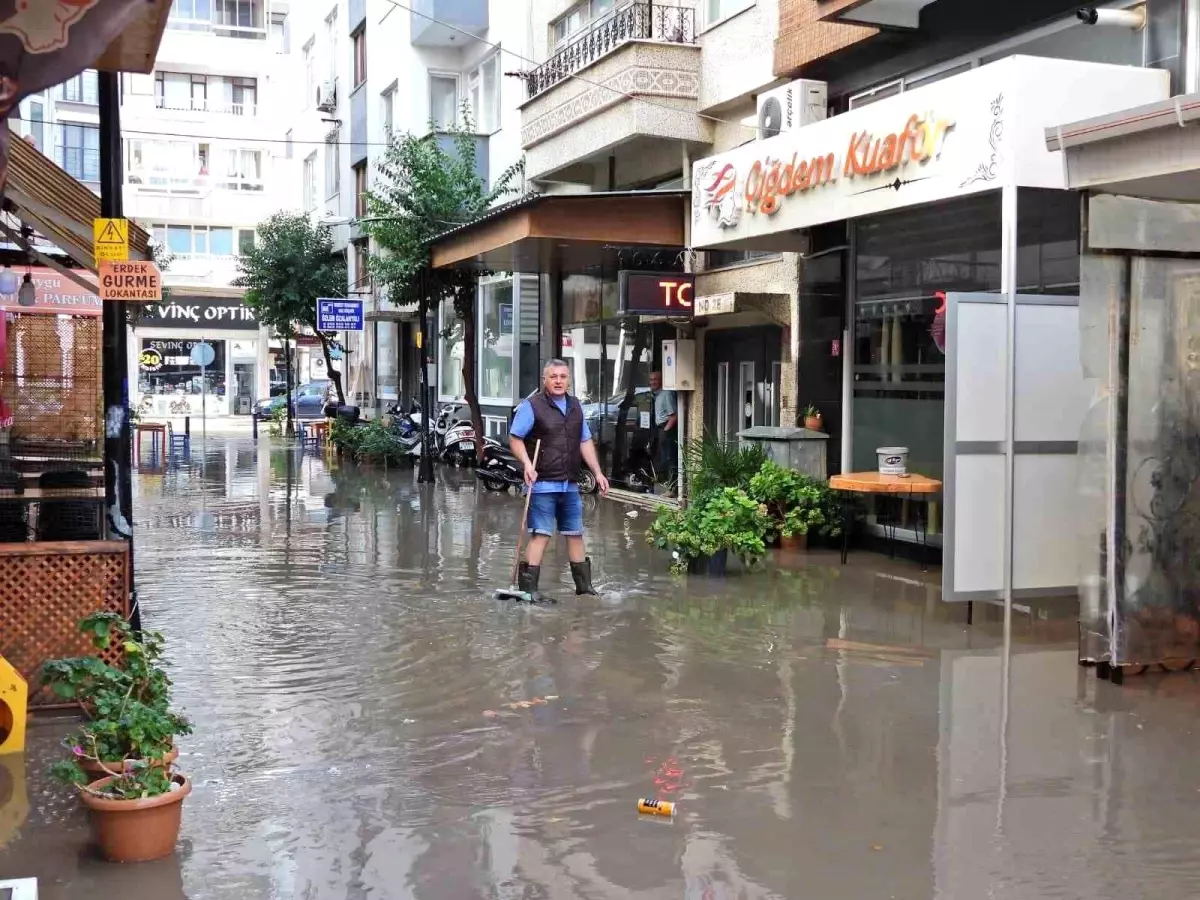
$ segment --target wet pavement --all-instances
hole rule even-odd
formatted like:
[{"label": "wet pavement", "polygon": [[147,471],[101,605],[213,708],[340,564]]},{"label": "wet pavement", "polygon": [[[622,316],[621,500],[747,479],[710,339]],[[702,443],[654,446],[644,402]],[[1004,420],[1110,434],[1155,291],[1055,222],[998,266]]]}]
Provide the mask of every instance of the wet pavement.
[{"label": "wet pavement", "polygon": [[[1100,684],[1074,664],[1075,622],[1068,609],[1016,610],[1008,640],[996,608],[977,609],[972,627],[915,565],[859,551],[844,568],[829,550],[782,558],[754,575],[678,582],[641,538],[650,514],[591,499],[586,510],[600,598],[574,598],[563,554],[550,558],[543,581],[563,602],[534,609],[492,600],[491,589],[508,581],[521,502],[476,491],[470,473],[451,473],[422,489],[409,471],[330,471],[322,460],[230,437],[210,440],[187,470],[137,476],[138,576],[146,624],[167,634],[179,701],[197,725],[179,760],[194,782],[177,855],[156,863],[120,867],[94,860],[78,803],[44,777],[62,722],[35,721],[23,778],[30,811],[15,841],[0,853],[0,877],[38,876],[43,900],[104,896],[158,900],[217,898],[698,898],[1117,898],[1200,893],[1200,856],[1195,853],[1200,757],[1194,751],[1200,680],[1190,673]],[[638,817],[639,796],[675,800],[675,820]],[[11,763],[16,778],[9,812],[20,804],[22,769]]]}]

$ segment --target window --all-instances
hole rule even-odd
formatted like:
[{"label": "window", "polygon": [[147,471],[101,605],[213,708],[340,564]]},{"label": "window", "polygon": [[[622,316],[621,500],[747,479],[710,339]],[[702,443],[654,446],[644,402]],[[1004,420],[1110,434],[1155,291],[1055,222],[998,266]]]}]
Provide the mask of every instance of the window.
[{"label": "window", "polygon": [[460,399],[466,394],[462,372],[464,359],[464,323],[454,315],[453,303],[442,303],[439,308],[438,350],[439,362],[439,394],[444,399]]},{"label": "window", "polygon": [[397,84],[393,83],[390,87],[385,90],[381,95],[384,131],[385,135],[389,140],[393,132],[394,126],[395,103]]},{"label": "window", "polygon": [[326,137],[325,156],[325,186],[327,199],[337,196],[340,191],[340,129],[335,129]]},{"label": "window", "polygon": [[238,237],[238,254],[243,256],[250,252],[255,246],[255,233],[253,229],[238,229],[237,235]]},{"label": "window", "polygon": [[221,150],[224,161],[222,174],[225,179],[219,186],[227,190],[259,191],[263,190],[262,175],[262,151],[237,148],[226,148]]},{"label": "window", "polygon": [[[158,243],[165,244],[172,254],[191,256],[213,256],[232,257],[234,253],[234,243],[235,229],[231,227],[212,226],[162,225],[151,225],[151,232]],[[254,243],[254,230],[238,229],[238,253],[244,252],[246,246],[252,247]]]},{"label": "window", "polygon": [[233,37],[265,40],[267,33],[264,15],[264,0],[214,0],[214,13],[213,18],[214,30],[220,35]]},{"label": "window", "polygon": [[292,159],[294,154],[293,130],[289,128],[285,135],[285,158]]},{"label": "window", "polygon": [[305,93],[304,108],[308,109],[315,101],[316,90],[315,73],[315,55],[314,48],[315,38],[310,38],[302,48],[304,69],[304,85]]},{"label": "window", "polygon": [[257,79],[250,77],[233,77],[227,80],[227,87],[229,95],[228,111],[234,115],[242,115],[255,116],[257,111]]},{"label": "window", "polygon": [[66,101],[94,105],[98,105],[98,84],[97,75],[94,70],[86,70],[62,83],[62,98]]},{"label": "window", "polygon": [[756,0],[704,0],[703,7],[705,26],[710,27],[719,23],[728,18],[753,6]]},{"label": "window", "polygon": [[314,150],[303,160],[302,184],[304,212],[310,212],[316,208],[317,203],[316,196],[316,176],[317,154]]},{"label": "window", "polygon": [[357,87],[367,80],[366,31],[365,24],[352,35],[353,48],[353,85]]},{"label": "window", "polygon": [[170,28],[180,30],[208,30],[212,23],[212,0],[174,0],[170,12],[168,22]]},{"label": "window", "polygon": [[354,252],[355,268],[353,276],[353,286],[356,291],[367,292],[371,291],[371,284],[369,270],[369,254],[368,243],[365,239],[354,242]]},{"label": "window", "polygon": [[457,122],[459,105],[458,94],[458,76],[454,75],[430,73],[429,78],[430,93],[429,97],[430,121],[434,131],[447,131]]},{"label": "window", "polygon": [[706,252],[706,271],[723,267],[760,260],[778,257],[779,253],[772,251],[750,250],[711,250]]},{"label": "window", "polygon": [[475,131],[480,134],[491,134],[500,128],[499,89],[499,53],[492,55],[468,75],[468,101]]},{"label": "window", "polygon": [[618,6],[628,5],[624,2],[618,4],[615,0],[588,0],[575,6],[551,25],[551,29],[554,49],[557,49],[584,31],[587,26],[594,25],[604,19]]},{"label": "window", "polygon": [[326,78],[330,81],[335,81],[337,77],[338,46],[337,33],[337,10],[336,5],[325,19],[326,40],[324,45],[327,55],[327,71]]},{"label": "window", "polygon": [[513,279],[507,275],[498,279],[482,280],[479,287],[479,376],[478,393],[485,401],[508,405],[513,401],[513,364],[514,330]]},{"label": "window", "polygon": [[29,134],[35,146],[40,152],[45,153],[45,144],[44,101],[40,98],[29,102],[30,129]]},{"label": "window", "polygon": [[70,124],[61,124],[61,140],[57,163],[73,177],[82,181],[96,182],[100,180],[99,169],[99,129],[94,126]]},{"label": "window", "polygon": [[366,205],[367,177],[367,163],[363,162],[354,166],[355,212],[355,218],[361,218],[367,214]]},{"label": "window", "polygon": [[204,110],[208,109],[208,88],[207,77],[202,75],[189,75],[190,85],[190,108],[193,110]]}]

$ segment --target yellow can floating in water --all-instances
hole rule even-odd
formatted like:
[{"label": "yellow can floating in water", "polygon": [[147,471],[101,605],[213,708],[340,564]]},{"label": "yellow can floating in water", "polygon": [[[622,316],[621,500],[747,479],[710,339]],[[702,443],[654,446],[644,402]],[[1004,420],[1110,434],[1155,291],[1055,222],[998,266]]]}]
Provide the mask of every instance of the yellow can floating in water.
[{"label": "yellow can floating in water", "polygon": [[661,800],[652,800],[644,798],[638,800],[638,812],[642,814],[669,817],[673,817],[675,813],[675,805],[673,802]]}]

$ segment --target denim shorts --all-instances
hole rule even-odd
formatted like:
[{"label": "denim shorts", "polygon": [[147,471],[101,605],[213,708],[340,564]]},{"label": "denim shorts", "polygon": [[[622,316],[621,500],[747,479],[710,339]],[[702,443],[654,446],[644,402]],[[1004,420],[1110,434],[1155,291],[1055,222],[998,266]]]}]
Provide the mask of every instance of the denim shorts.
[{"label": "denim shorts", "polygon": [[568,536],[578,536],[583,534],[583,505],[580,493],[576,490],[544,492],[533,492],[530,504],[528,526],[530,534],[553,536],[556,525],[559,533]]}]

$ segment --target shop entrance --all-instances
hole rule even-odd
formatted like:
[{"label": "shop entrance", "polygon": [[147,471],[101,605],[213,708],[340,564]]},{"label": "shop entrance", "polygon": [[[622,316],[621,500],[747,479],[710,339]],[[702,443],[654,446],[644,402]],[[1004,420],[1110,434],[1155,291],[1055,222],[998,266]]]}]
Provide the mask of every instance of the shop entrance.
[{"label": "shop entrance", "polygon": [[705,339],[705,425],[708,432],[724,442],[737,441],[738,432],[757,425],[779,426],[780,422],[782,328],[775,326],[763,326],[753,328],[707,332]]}]

